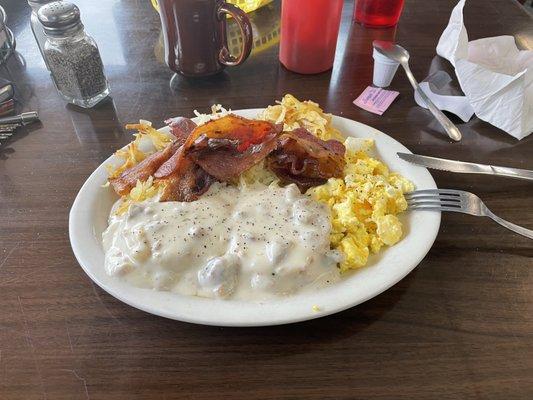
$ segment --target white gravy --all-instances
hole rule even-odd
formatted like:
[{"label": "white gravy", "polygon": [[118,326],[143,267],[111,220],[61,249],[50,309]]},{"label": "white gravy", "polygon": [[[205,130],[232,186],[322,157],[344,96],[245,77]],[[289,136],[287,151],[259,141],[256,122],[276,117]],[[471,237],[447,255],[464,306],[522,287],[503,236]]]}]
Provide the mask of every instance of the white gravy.
[{"label": "white gravy", "polygon": [[120,216],[111,215],[108,229],[102,234],[105,253],[105,267],[108,274],[117,276],[138,287],[177,292],[182,294],[248,300],[261,300],[294,293],[300,290],[326,286],[339,280],[338,268],[339,254],[330,250],[330,229],[329,212],[325,206],[300,193],[294,184],[284,188],[260,185],[244,189],[216,184],[196,202],[147,202],[131,206],[128,212]]}]

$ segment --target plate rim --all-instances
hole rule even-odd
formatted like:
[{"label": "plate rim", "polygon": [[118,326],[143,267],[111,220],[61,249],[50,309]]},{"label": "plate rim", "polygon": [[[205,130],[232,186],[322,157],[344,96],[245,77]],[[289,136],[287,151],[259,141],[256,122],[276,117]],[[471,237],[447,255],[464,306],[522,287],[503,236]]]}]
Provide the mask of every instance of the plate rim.
[{"label": "plate rim", "polygon": [[[115,157],[113,153],[95,169],[85,181],[78,192],[69,213],[69,238],[73,252],[78,263],[91,280],[103,290],[119,300],[133,307],[152,314],[179,321],[205,325],[235,327],[269,326],[286,324],[304,321],[322,317],[343,311],[365,302],[377,296],[398,283],[417,267],[431,249],[440,229],[441,217],[440,213],[433,213],[434,217],[432,228],[424,247],[415,261],[392,279],[383,283],[379,288],[364,296],[354,296],[352,301],[345,301],[342,305],[317,311],[312,310],[313,306],[309,304],[307,312],[303,312],[299,315],[287,315],[282,312],[277,318],[263,319],[251,313],[247,313],[255,319],[242,318],[230,320],[219,318],[186,315],[182,313],[170,312],[164,307],[155,308],[132,300],[129,296],[101,281],[90,266],[90,262],[83,255],[83,244],[76,235],[80,228],[78,224],[80,212],[83,212],[83,194],[92,188],[93,182],[100,173],[99,171]],[[299,294],[278,300],[257,303],[232,300],[220,300],[208,299],[195,296],[188,296],[171,293],[170,295],[174,300],[181,299],[184,306],[189,308],[193,302],[199,307],[213,302],[230,304],[248,309],[252,304],[259,312],[262,307],[288,306],[286,303],[299,298]],[[333,124],[337,120],[370,130],[374,135],[383,135],[402,147],[407,153],[413,153],[401,143],[392,137],[368,125],[340,116],[333,115]],[[148,291],[164,299],[169,292],[158,292],[129,286],[127,289],[131,292]],[[248,109],[230,110],[236,114],[257,114],[265,108],[252,108]],[[419,167],[426,174],[432,189],[436,187],[436,183],[427,168]],[[333,292],[338,283],[326,289]],[[401,239],[406,240],[407,235]],[[373,267],[367,266],[365,270]],[[387,251],[395,247],[391,246]]]}]

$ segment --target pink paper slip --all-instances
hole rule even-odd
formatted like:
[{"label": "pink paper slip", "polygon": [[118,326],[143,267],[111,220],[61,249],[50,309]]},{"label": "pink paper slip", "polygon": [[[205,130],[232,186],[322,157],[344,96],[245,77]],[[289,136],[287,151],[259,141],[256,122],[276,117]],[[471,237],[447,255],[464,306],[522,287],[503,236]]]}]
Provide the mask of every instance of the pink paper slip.
[{"label": "pink paper slip", "polygon": [[399,92],[395,91],[385,90],[381,88],[374,87],[368,86],[361,94],[353,103],[357,106],[363,109],[376,114],[381,115],[387,110],[390,105],[399,94]]}]

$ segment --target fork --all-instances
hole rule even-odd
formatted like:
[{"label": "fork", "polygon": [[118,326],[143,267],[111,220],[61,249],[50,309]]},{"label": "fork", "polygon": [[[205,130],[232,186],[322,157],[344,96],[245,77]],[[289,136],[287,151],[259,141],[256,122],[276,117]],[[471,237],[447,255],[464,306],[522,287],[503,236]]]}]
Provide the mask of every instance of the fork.
[{"label": "fork", "polygon": [[404,194],[410,210],[446,211],[459,212],[471,215],[488,217],[499,224],[513,231],[530,239],[533,239],[533,230],[527,229],[505,220],[497,216],[489,210],[479,197],[472,193],[464,191],[449,189],[440,189],[432,190],[419,190]]}]

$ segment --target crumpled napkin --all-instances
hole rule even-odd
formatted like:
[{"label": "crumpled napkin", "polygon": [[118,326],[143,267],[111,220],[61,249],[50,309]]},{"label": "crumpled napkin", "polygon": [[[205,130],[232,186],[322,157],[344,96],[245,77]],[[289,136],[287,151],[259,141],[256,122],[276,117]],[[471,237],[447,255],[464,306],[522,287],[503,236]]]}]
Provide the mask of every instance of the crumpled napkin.
[{"label": "crumpled napkin", "polygon": [[533,129],[533,51],[520,51],[516,46],[514,36],[505,36],[491,37],[468,42],[468,36],[463,20],[463,8],[466,0],[460,0],[452,12],[449,23],[440,38],[437,48],[437,53],[451,62],[454,66],[460,85],[475,113],[479,118],[503,130],[517,139],[521,139],[532,133]]},{"label": "crumpled napkin", "polygon": [[[420,83],[420,87],[431,100],[440,110],[444,110],[455,114],[465,122],[469,121],[474,113],[474,110],[465,96],[451,94],[448,85],[452,82],[452,78],[444,71],[440,70],[431,74]],[[416,103],[421,107],[428,108],[425,102],[415,90],[414,94]]]}]

